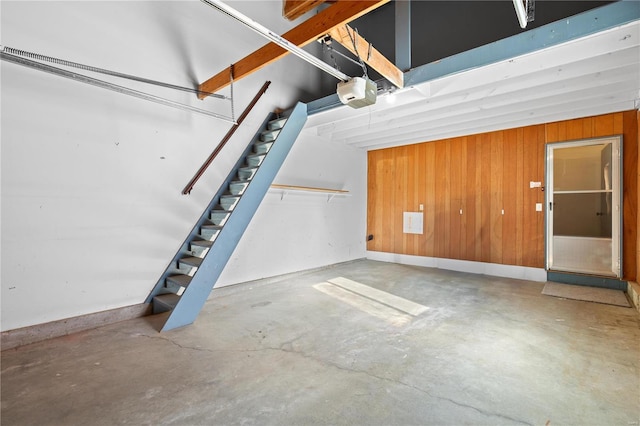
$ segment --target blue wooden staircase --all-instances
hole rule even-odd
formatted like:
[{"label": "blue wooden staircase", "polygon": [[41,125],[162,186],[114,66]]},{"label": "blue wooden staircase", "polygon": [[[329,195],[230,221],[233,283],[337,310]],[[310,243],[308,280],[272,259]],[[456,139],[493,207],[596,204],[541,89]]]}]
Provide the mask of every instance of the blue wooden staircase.
[{"label": "blue wooden staircase", "polygon": [[307,105],[299,102],[293,109],[279,116],[273,114],[265,120],[261,129],[254,137],[169,265],[147,298],[146,303],[153,303],[153,314],[169,312],[161,331],[165,331],[190,324],[194,322],[234,250],[303,127],[307,118]]}]

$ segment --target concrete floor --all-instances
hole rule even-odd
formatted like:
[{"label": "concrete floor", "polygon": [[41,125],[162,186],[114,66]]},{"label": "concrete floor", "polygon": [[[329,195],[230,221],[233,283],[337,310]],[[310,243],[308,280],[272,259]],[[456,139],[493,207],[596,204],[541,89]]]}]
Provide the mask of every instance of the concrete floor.
[{"label": "concrete floor", "polygon": [[[358,261],[273,282],[257,282],[216,290],[194,325],[159,335],[151,318],[142,318],[2,352],[2,425],[104,425],[123,424],[212,425],[241,424],[314,425],[318,424],[403,425],[424,424],[637,425],[640,420],[640,321],[635,309],[553,298],[540,294],[544,284],[368,261]],[[383,307],[353,294],[345,300],[345,291],[315,285],[335,277],[345,277],[429,307],[427,311],[415,317]]]}]

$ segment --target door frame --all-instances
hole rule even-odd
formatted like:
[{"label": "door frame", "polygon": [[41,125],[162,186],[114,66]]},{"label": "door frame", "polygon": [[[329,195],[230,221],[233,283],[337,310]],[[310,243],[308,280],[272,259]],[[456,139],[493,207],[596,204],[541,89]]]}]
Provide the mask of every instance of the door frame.
[{"label": "door frame", "polygon": [[[623,269],[622,261],[623,257],[623,141],[623,135],[612,135],[603,137],[589,138],[561,142],[547,143],[545,147],[545,209],[545,219],[544,223],[545,235],[545,269],[549,272],[594,274],[589,272],[571,271],[551,269],[553,257],[553,222],[551,206],[553,199],[553,150],[557,148],[567,148],[602,144],[608,142],[612,142],[612,180],[618,180],[618,191],[612,191],[612,204],[614,208],[612,216],[612,260],[613,266],[612,274],[617,278],[621,278]],[[611,278],[613,275],[601,275]]]}]

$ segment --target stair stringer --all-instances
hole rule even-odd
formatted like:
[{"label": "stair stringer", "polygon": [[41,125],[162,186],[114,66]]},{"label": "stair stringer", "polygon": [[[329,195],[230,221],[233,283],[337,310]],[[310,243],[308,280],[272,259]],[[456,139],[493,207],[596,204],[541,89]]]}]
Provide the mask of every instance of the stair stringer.
[{"label": "stair stringer", "polygon": [[[169,315],[161,331],[166,331],[193,323],[198,315],[251,220],[257,210],[285,159],[305,124],[307,117],[307,111],[306,104],[299,102],[293,109],[279,135],[242,195],[229,218],[217,236],[212,246],[194,275],[190,283]],[[211,209],[222,194],[218,193],[212,202]],[[227,181],[232,180],[237,169],[235,167]],[[225,190],[228,184],[226,180],[221,189]],[[246,152],[240,160],[244,161]]]},{"label": "stair stringer", "polygon": [[260,134],[266,126],[268,122],[274,118],[276,114],[271,114],[266,118],[253,138],[230,171],[228,175],[222,183],[219,189],[206,208],[172,259],[148,296],[144,303],[153,303],[153,298],[158,295],[172,293],[165,285],[167,278],[172,275],[181,273],[184,271],[178,267],[178,261],[182,258],[192,255],[190,244],[193,240],[199,236],[201,227],[208,222],[210,213],[220,201],[220,197],[226,193],[231,182],[236,178],[238,169],[244,165],[246,157],[252,152],[253,145],[258,142]]}]

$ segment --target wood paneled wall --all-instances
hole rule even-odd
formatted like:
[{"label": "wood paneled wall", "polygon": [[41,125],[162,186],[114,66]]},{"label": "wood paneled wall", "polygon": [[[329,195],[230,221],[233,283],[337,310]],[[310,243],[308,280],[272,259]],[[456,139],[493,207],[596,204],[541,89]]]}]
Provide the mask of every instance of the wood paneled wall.
[{"label": "wood paneled wall", "polygon": [[[638,115],[634,111],[585,118],[372,151],[368,152],[368,234],[375,236],[367,245],[367,250],[423,256],[477,261],[544,268],[544,212],[535,211],[535,203],[545,203],[544,192],[538,188],[530,189],[529,181],[544,183],[545,143],[624,134],[624,160],[624,275],[628,280],[636,277],[637,248],[638,170]],[[402,233],[402,215],[404,211],[418,211],[421,203],[424,207],[424,232],[421,236]]]}]

